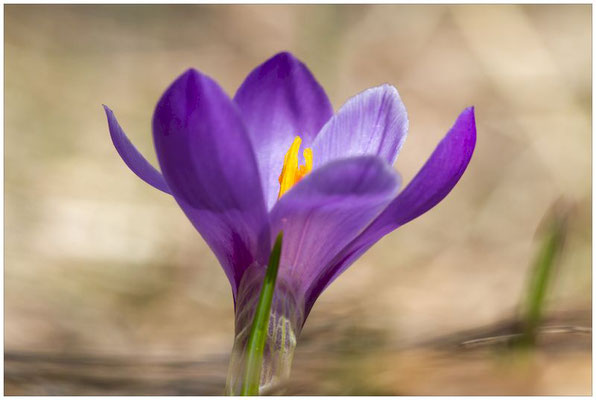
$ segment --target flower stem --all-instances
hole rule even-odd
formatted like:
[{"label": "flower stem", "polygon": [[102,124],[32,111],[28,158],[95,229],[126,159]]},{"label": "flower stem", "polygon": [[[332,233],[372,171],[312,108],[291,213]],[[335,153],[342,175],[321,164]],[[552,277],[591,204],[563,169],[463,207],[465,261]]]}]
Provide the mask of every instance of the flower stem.
[{"label": "flower stem", "polygon": [[263,358],[263,354],[268,328],[272,302],[279,265],[283,233],[279,232],[269,259],[269,263],[264,280],[247,345],[247,360],[245,377],[240,395],[246,396],[253,395],[259,395],[259,388]]}]

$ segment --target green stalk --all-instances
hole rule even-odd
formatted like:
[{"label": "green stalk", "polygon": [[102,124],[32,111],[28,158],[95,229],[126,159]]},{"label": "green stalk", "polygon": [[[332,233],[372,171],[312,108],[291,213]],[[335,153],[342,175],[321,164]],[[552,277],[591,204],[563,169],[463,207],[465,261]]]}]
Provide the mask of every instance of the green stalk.
[{"label": "green stalk", "polygon": [[258,304],[256,309],[250,334],[247,345],[247,363],[246,370],[241,392],[241,396],[246,396],[259,395],[259,388],[260,382],[264,348],[267,335],[274,290],[278,272],[282,246],[283,232],[280,232],[277,237],[269,259],[269,263],[261,291]]},{"label": "green stalk", "polygon": [[561,251],[563,246],[566,230],[567,215],[569,211],[565,207],[560,201],[550,210],[544,229],[543,239],[531,270],[525,304],[522,316],[523,328],[521,339],[521,344],[528,346],[535,344],[538,329],[541,322],[544,310],[547,291],[553,277],[557,256]]}]

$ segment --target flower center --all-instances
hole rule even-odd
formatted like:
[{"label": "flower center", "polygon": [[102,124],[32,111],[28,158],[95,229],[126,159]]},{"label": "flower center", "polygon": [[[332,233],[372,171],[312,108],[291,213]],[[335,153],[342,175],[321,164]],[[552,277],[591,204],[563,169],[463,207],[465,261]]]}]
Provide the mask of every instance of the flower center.
[{"label": "flower center", "polygon": [[297,135],[285,156],[282,168],[281,173],[278,179],[280,184],[278,199],[312,170],[313,162],[312,148],[305,148],[303,154],[305,161],[305,165],[298,165],[298,154],[301,143],[301,138]]}]

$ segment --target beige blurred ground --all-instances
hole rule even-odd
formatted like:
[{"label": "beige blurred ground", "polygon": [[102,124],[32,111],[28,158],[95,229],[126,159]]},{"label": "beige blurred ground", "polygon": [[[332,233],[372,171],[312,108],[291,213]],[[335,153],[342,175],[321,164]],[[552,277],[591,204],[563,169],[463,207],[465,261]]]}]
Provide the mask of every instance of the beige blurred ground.
[{"label": "beige blurred ground", "polygon": [[566,333],[523,362],[522,373],[491,351],[436,345],[440,338],[459,337],[459,333],[497,325],[515,315],[536,244],[533,234],[552,201],[563,195],[575,204],[567,246],[548,300],[549,317],[563,324],[591,326],[591,5],[550,6],[248,6],[71,6],[7,5],[5,9],[5,375],[6,394],[217,394],[223,390],[226,358],[232,344],[233,308],[229,285],[216,260],[171,198],[149,187],[127,170],[110,143],[102,103],[112,107],[130,138],[154,162],[149,123],[158,96],[177,75],[192,65],[213,77],[232,95],[250,69],[280,50],[289,50],[303,60],[326,89],[335,108],[363,89],[386,82],[396,85],[408,109],[411,131],[396,166],[408,183],[463,108],[475,105],[479,140],[474,157],[461,182],[440,206],[381,241],[322,295],[308,320],[297,351],[290,393],[321,394],[590,394],[591,350],[589,336]]}]

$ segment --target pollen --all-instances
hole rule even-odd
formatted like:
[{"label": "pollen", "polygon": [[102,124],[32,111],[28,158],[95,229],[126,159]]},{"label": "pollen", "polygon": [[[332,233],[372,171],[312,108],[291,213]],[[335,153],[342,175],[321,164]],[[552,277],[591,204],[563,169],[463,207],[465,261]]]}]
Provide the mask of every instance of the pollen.
[{"label": "pollen", "polygon": [[305,162],[303,165],[299,165],[299,161],[298,156],[302,139],[297,135],[285,156],[280,176],[279,177],[280,188],[278,196],[278,199],[312,170],[313,162],[312,148],[305,148],[303,154]]}]

